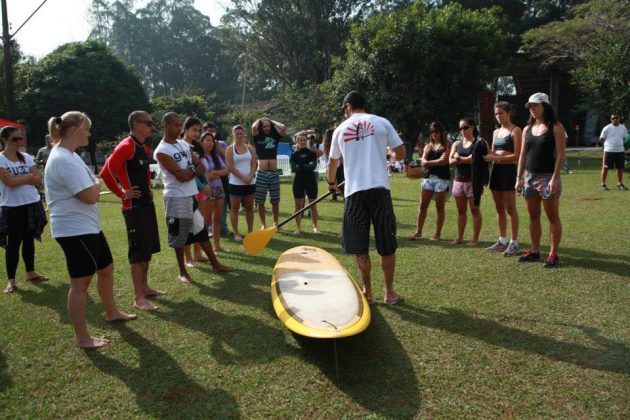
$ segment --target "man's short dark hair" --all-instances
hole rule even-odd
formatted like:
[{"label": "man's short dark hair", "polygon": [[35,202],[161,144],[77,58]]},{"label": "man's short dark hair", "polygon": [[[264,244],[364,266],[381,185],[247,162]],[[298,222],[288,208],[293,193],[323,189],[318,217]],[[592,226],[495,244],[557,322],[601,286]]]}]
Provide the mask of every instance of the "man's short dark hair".
[{"label": "man's short dark hair", "polygon": [[131,112],[128,117],[128,121],[129,129],[133,131],[133,123],[140,121],[142,121],[145,119],[144,116],[146,113],[146,111],[138,110]]},{"label": "man's short dark hair", "polygon": [[179,116],[176,112],[170,111],[168,112],[166,112],[162,118],[162,124],[164,124],[171,123],[175,118],[179,118]]},{"label": "man's short dark hair", "polygon": [[364,95],[357,91],[350,91],[344,98],[342,105],[344,108],[346,104],[350,104],[353,109],[366,109],[366,101]]}]

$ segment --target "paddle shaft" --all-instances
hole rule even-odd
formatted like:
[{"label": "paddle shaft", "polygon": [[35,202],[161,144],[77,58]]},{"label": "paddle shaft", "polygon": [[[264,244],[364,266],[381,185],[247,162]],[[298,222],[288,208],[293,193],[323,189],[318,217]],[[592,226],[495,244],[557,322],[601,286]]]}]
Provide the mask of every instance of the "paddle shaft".
[{"label": "paddle shaft", "polygon": [[[306,206],[296,212],[280,223],[277,227],[278,228],[279,228],[286,224],[305,211],[314,205],[315,205],[329,196],[333,193],[332,191],[328,191],[327,193],[318,198],[314,201],[310,203]],[[342,181],[337,187],[341,187],[345,182],[346,181]]]}]

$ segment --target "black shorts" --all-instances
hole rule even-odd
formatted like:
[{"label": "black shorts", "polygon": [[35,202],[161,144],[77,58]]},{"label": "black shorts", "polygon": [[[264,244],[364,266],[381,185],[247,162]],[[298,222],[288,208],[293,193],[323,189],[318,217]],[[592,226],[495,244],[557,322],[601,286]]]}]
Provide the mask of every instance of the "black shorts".
[{"label": "black shorts", "polygon": [[306,195],[309,199],[313,199],[317,198],[318,192],[318,181],[314,173],[313,177],[303,178],[296,177],[294,180],[292,189],[293,191],[293,195],[295,199],[303,199]]},{"label": "black shorts", "polygon": [[624,169],[625,165],[624,158],[625,152],[604,152],[604,168],[611,169],[615,168],[620,169]]},{"label": "black shorts", "polygon": [[517,166],[513,164],[500,165],[494,164],[492,170],[490,178],[489,187],[491,190],[500,191],[515,191],[516,175],[517,170]]},{"label": "black shorts", "polygon": [[126,224],[129,250],[128,253],[128,259],[130,264],[150,261],[152,254],[160,252],[160,241],[157,221],[154,203],[149,204],[134,208],[123,212],[123,216]]},{"label": "black shorts", "polygon": [[255,184],[247,185],[239,185],[229,184],[229,194],[234,196],[243,197],[247,196],[252,195],[256,192],[256,186]]},{"label": "black shorts", "polygon": [[388,256],[394,254],[397,248],[396,231],[396,221],[390,191],[384,188],[374,188],[369,190],[359,191],[346,198],[343,220],[343,231],[342,246],[346,253],[358,255],[367,254],[369,249],[370,222],[374,227],[374,232],[377,251],[381,256]]},{"label": "black shorts", "polygon": [[112,255],[106,239],[102,231],[97,234],[90,234],[68,237],[56,238],[56,241],[60,244],[65,255],[68,272],[71,278],[79,278],[93,275],[113,263]]}]

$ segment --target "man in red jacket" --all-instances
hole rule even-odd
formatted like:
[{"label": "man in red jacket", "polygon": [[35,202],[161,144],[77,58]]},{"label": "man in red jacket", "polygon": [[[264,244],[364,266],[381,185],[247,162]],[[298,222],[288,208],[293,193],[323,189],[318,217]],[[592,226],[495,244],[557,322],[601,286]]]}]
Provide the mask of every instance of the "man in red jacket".
[{"label": "man in red jacket", "polygon": [[150,189],[151,183],[149,164],[151,152],[145,142],[155,131],[155,125],[148,113],[144,111],[133,111],[128,118],[130,135],[121,141],[107,160],[101,171],[101,177],[110,190],[116,195],[122,199],[122,211],[126,226],[129,246],[128,256],[135,295],[135,307],[145,310],[154,310],[158,308],[146,299],[165,293],[152,289],[148,285],[148,270],[152,254],[160,251],[160,244],[153,195]]}]

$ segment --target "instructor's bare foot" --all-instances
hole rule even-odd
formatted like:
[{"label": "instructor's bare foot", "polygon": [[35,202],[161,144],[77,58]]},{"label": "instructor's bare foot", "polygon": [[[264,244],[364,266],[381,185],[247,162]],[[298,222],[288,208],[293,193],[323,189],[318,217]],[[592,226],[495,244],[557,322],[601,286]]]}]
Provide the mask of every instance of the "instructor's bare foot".
[{"label": "instructor's bare foot", "polygon": [[147,311],[153,311],[157,309],[158,307],[154,305],[150,302],[145,299],[139,299],[134,302],[133,306],[136,308]]},{"label": "instructor's bare foot", "polygon": [[187,274],[181,274],[177,277],[179,281],[184,283],[189,284],[193,282],[192,278]]},{"label": "instructor's bare foot", "polygon": [[375,300],[371,291],[366,291],[365,287],[363,290],[363,293],[366,299],[369,304],[375,303]]},{"label": "instructor's bare foot", "polygon": [[85,349],[91,349],[100,348],[109,345],[112,341],[108,339],[102,338],[89,337],[88,339],[83,340],[75,339],[75,345],[80,348]]},{"label": "instructor's bare foot", "polygon": [[132,314],[128,314],[123,312],[117,311],[110,316],[106,318],[106,321],[111,323],[113,322],[117,322],[121,321],[124,322],[136,319],[138,315]]},{"label": "instructor's bare foot", "polygon": [[214,271],[217,272],[230,272],[234,271],[234,269],[230,267],[225,266],[219,263],[216,263],[212,265]]}]

